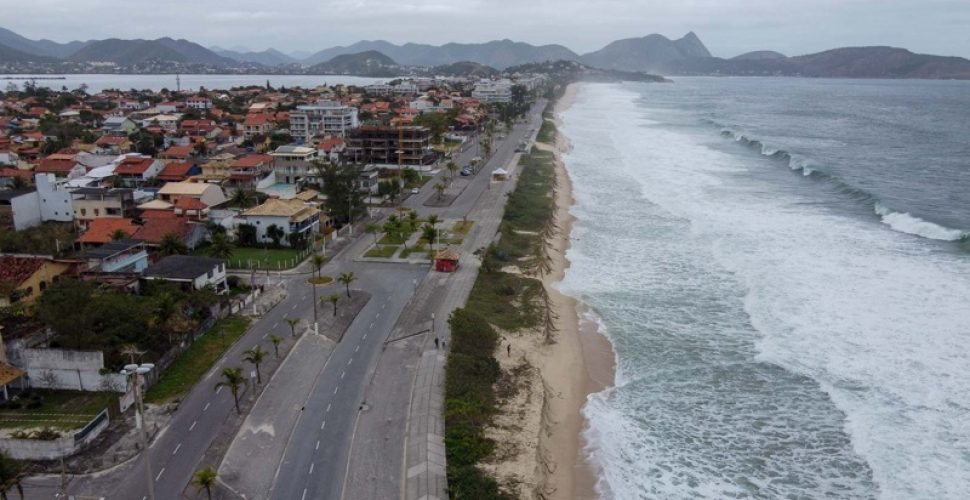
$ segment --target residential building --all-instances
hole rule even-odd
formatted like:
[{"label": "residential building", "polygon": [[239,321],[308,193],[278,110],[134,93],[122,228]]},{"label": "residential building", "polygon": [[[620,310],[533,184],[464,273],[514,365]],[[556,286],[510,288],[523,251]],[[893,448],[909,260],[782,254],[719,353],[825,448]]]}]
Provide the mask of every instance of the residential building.
[{"label": "residential building", "polygon": [[435,154],[431,148],[431,134],[429,128],[416,126],[389,127],[385,126],[364,126],[349,132],[346,138],[347,142],[346,156],[355,160],[386,166],[401,165],[419,169],[423,166],[430,166],[435,160]]},{"label": "residential building", "polygon": [[483,80],[476,83],[471,95],[473,98],[485,103],[507,103],[511,102],[512,92],[511,93],[512,82],[508,80],[501,80],[495,81]]},{"label": "residential building", "polygon": [[207,97],[203,97],[193,96],[186,99],[186,106],[193,109],[200,110],[207,110],[213,107],[212,101]]},{"label": "residential building", "polygon": [[18,231],[39,225],[42,221],[39,200],[35,188],[16,190],[6,190],[0,191],[0,227],[6,228]]},{"label": "residential building", "polygon": [[152,218],[146,219],[139,229],[132,235],[131,239],[140,240],[151,246],[159,246],[167,235],[173,235],[190,249],[194,249],[204,240],[205,230],[202,225],[190,222],[185,218],[176,216],[168,218]]},{"label": "residential building", "polygon": [[70,265],[62,262],[57,262],[48,257],[11,255],[0,255],[0,307],[8,307],[15,303],[32,304],[49,285],[57,280],[59,276],[70,269]]},{"label": "residential building", "polygon": [[0,150],[0,165],[13,166],[17,166],[19,162],[19,156],[14,152],[7,150]]},{"label": "residential building", "polygon": [[377,195],[379,188],[379,169],[376,165],[370,164],[372,165],[366,165],[360,172],[358,178],[358,190],[369,195]]},{"label": "residential building", "polygon": [[277,150],[270,154],[273,158],[273,166],[277,181],[289,184],[296,184],[304,180],[308,177],[315,176],[316,167],[312,163],[318,159],[318,150],[312,147],[302,146],[287,145],[285,146],[280,146]]},{"label": "residential building", "polygon": [[11,188],[14,183],[16,178],[20,178],[25,184],[29,184],[33,178],[33,173],[31,170],[21,169],[10,167],[0,168],[0,189],[6,189]]},{"label": "residential building", "polygon": [[48,221],[69,222],[73,220],[73,196],[66,181],[57,179],[54,174],[35,174],[34,184],[39,202],[41,221]]},{"label": "residential building", "polygon": [[120,178],[122,183],[127,187],[139,187],[143,185],[148,181],[154,178],[161,172],[164,167],[164,163],[160,160],[148,157],[137,155],[130,155],[123,158],[114,171],[114,175]]},{"label": "residential building", "polygon": [[138,125],[133,121],[123,116],[113,116],[105,119],[102,125],[101,130],[106,134],[126,137],[138,130]]},{"label": "residential building", "polygon": [[272,132],[274,125],[271,119],[271,116],[263,113],[249,113],[246,117],[241,127],[244,139],[252,139],[257,136],[264,136]]},{"label": "residential building", "polygon": [[351,129],[358,127],[358,108],[344,105],[336,101],[319,101],[316,105],[310,105],[298,106],[296,110],[290,112],[290,133],[297,142],[309,143],[314,136],[343,136]]},{"label": "residential building", "polygon": [[161,172],[158,174],[157,179],[168,183],[184,181],[193,176],[201,174],[202,170],[198,165],[191,161],[173,161],[167,163]]},{"label": "residential building", "polygon": [[131,147],[131,143],[127,136],[121,135],[105,135],[95,140],[95,153],[103,155],[118,155],[129,151]]},{"label": "residential building", "polygon": [[261,154],[254,154],[239,158],[232,162],[230,166],[230,174],[229,178],[235,186],[251,187],[260,187],[261,182],[272,173],[273,157],[269,155]]},{"label": "residential building", "polygon": [[202,202],[207,206],[219,205],[227,200],[222,188],[215,184],[208,183],[188,182],[168,182],[158,190],[158,199],[176,205],[181,198],[193,198]]},{"label": "residential building", "polygon": [[102,218],[92,220],[88,222],[86,230],[78,237],[77,242],[83,245],[103,245],[114,241],[115,235],[119,232],[124,233],[125,237],[129,237],[141,227],[133,223],[132,219],[126,218]]},{"label": "residential building", "polygon": [[86,173],[86,169],[76,161],[76,153],[59,152],[54,154],[49,155],[41,161],[35,169],[35,173],[49,173],[61,177],[74,178],[82,176]]},{"label": "residential building", "polygon": [[86,229],[92,220],[103,218],[114,218],[131,217],[136,207],[133,190],[125,188],[114,188],[84,187],[72,191],[73,199],[72,204],[75,222],[81,229]]},{"label": "residential building", "polygon": [[122,239],[115,241],[110,241],[95,248],[91,248],[73,256],[72,259],[83,261],[87,272],[112,273],[140,273],[148,267],[148,253],[143,242],[131,239]]},{"label": "residential building", "polygon": [[158,280],[176,283],[185,290],[200,290],[210,286],[216,293],[221,294],[228,292],[225,260],[206,257],[182,255],[172,255],[164,258],[146,269],[144,276],[144,280]]},{"label": "residential building", "polygon": [[293,234],[299,235],[295,239],[305,240],[313,234],[319,231],[320,211],[296,198],[286,200],[271,198],[259,206],[246,210],[239,214],[238,218],[242,222],[256,228],[256,240],[261,243],[270,243],[274,240],[267,235],[267,229],[275,225],[283,230],[283,237],[279,243],[290,247]]}]

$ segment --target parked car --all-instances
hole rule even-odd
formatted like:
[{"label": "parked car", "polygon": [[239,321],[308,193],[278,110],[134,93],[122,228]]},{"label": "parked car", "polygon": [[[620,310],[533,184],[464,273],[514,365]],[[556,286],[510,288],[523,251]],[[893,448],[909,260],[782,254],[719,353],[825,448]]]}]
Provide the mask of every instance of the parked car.
[{"label": "parked car", "polygon": [[412,188],[410,192],[411,192],[412,195],[415,195],[420,193],[420,189],[416,187],[414,188]]}]

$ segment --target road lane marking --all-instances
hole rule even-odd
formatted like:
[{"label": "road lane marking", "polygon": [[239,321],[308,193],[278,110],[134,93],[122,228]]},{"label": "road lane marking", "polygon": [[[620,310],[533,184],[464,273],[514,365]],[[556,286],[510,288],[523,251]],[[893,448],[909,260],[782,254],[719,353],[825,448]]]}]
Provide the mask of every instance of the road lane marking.
[{"label": "road lane marking", "polygon": [[380,317],[380,313],[377,313],[375,317],[375,319],[378,319]]},{"label": "road lane marking", "polygon": [[295,310],[297,308],[298,304],[294,304],[292,308],[290,309]]},{"label": "road lane marking", "polygon": [[[355,352],[358,352],[359,350],[360,345],[358,344],[355,349]],[[348,364],[350,364],[349,362]]]},{"label": "road lane marking", "polygon": [[316,441],[315,450],[318,450],[319,449],[320,441],[318,440]]},{"label": "road lane marking", "polygon": [[328,405],[326,409],[326,412],[329,412],[331,408],[331,404],[329,402]]},{"label": "road lane marking", "polygon": [[385,307],[386,308],[386,303],[382,305],[382,311]]},{"label": "road lane marking", "polygon": [[374,322],[373,322],[369,325],[369,329],[372,329],[374,325]]},{"label": "road lane marking", "polygon": [[307,492],[307,490],[308,489],[304,488],[303,493],[301,499],[301,500],[305,500]]},{"label": "road lane marking", "polygon": [[263,334],[262,338],[265,339],[267,338],[268,334],[269,333],[264,333],[266,334]]},{"label": "road lane marking", "polygon": [[173,457],[178,452],[182,444],[183,443],[178,443],[176,447],[172,453]]},{"label": "road lane marking", "polygon": [[155,479],[156,483],[164,472],[165,470],[164,466],[159,472]]},{"label": "road lane marking", "polygon": [[336,388],[335,386],[334,394],[338,394],[337,393],[339,389],[339,386],[337,386]]},{"label": "road lane marking", "polygon": [[345,371],[341,373],[340,379],[343,379],[345,376],[346,372]]},{"label": "road lane marking", "polygon": [[325,427],[326,421],[324,421],[326,420],[322,421],[320,429],[323,430]]},{"label": "road lane marking", "polygon": [[367,334],[366,333],[363,335],[363,339],[366,339],[367,338]]},{"label": "road lane marking", "polygon": [[211,403],[206,403],[206,404],[203,409],[203,411],[206,411],[209,407]]},{"label": "road lane marking", "polygon": [[[350,358],[348,361],[347,366],[348,364],[348,366],[352,364],[353,358]],[[359,345],[357,347],[359,350]]]},{"label": "road lane marking", "polygon": [[189,429],[189,431],[192,431],[196,425],[197,423],[197,421],[193,421]]},{"label": "road lane marking", "polygon": [[275,322],[272,328],[273,329],[275,330],[278,327],[279,323],[280,322]]},{"label": "road lane marking", "polygon": [[215,393],[218,394],[219,394],[224,386],[220,386],[216,389]]},{"label": "road lane marking", "polygon": [[308,475],[312,475],[314,468],[315,463],[311,463],[311,466],[310,464]]}]

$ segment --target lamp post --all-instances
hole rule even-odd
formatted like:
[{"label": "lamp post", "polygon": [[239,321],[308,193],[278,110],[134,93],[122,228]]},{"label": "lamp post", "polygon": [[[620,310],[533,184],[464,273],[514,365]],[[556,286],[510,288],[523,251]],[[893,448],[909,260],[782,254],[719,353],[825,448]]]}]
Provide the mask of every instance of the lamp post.
[{"label": "lamp post", "polygon": [[148,437],[144,415],[144,408],[142,396],[139,388],[140,384],[141,376],[147,374],[154,368],[154,364],[148,363],[141,364],[127,364],[120,372],[127,376],[133,376],[134,385],[133,387],[136,409],[136,427],[141,429],[140,435],[144,454],[146,478],[148,483],[148,495],[151,500],[155,500],[155,488],[150,459],[150,451],[148,447]]}]

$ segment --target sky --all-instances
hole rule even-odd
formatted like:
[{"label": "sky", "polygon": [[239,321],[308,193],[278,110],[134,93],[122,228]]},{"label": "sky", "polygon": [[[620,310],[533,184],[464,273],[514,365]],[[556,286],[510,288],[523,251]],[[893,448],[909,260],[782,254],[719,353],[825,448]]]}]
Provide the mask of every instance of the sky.
[{"label": "sky", "polygon": [[347,45],[362,39],[438,44],[453,42],[473,43],[505,38],[537,44],[559,43],[580,54],[599,49],[613,40],[659,33],[674,39],[693,30],[716,56],[729,57],[752,50],[776,50],[791,56],[845,46],[892,45],[924,53],[970,57],[970,0],[397,0],[63,0],[0,0],[0,5],[17,2],[15,9],[5,8],[0,25],[32,39],[47,38],[60,42],[109,38],[185,38],[207,46],[261,50],[271,47],[287,52],[313,52],[336,45]]}]

